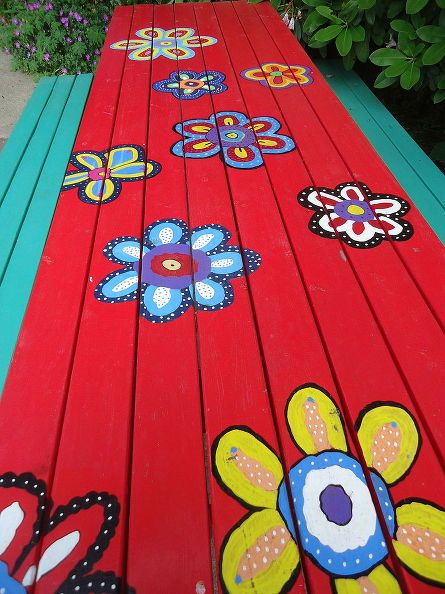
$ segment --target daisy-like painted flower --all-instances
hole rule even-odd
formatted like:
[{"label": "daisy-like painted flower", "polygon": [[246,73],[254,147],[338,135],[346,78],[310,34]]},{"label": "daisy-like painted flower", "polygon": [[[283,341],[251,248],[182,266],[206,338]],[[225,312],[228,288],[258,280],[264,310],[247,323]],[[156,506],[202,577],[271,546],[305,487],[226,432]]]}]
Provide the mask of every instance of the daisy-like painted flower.
[{"label": "daisy-like painted flower", "polygon": [[161,56],[175,60],[182,60],[192,58],[195,54],[193,48],[215,44],[218,40],[209,36],[195,35],[195,30],[191,28],[181,28],[166,30],[156,27],[152,28],[146,28],[138,30],[135,34],[139,39],[122,40],[112,44],[110,48],[120,50],[132,50],[128,57],[132,60],[148,60],[157,58]]},{"label": "daisy-like painted flower", "polygon": [[175,125],[174,130],[184,137],[171,148],[174,155],[195,158],[206,158],[215,155],[221,151],[226,164],[234,168],[250,169],[261,166],[263,162],[262,153],[279,154],[291,151],[296,147],[291,138],[277,133],[281,127],[280,122],[273,117],[255,117],[250,120],[245,114],[238,112],[219,112],[206,119],[189,120]]},{"label": "daisy-like painted flower", "polygon": [[210,71],[199,72],[180,70],[182,71],[175,71],[170,74],[168,79],[159,81],[153,84],[153,88],[158,91],[171,93],[178,99],[197,99],[206,94],[212,93],[213,94],[221,93],[227,90],[227,86],[223,83],[225,76],[222,72]]},{"label": "daisy-like painted flower", "polygon": [[98,300],[110,303],[124,302],[137,299],[140,281],[140,314],[153,323],[164,323],[179,317],[192,305],[199,310],[214,311],[228,307],[234,301],[234,292],[229,280],[255,271],[261,263],[260,255],[253,251],[226,244],[232,235],[224,228],[215,224],[201,226],[189,231],[187,225],[180,219],[166,219],[157,221],[145,229],[141,255],[141,243],[138,238],[125,236],[114,239],[104,249],[105,256],[111,261],[124,266],[105,277],[96,288],[95,295]]},{"label": "daisy-like painted flower", "polygon": [[247,69],[241,72],[241,76],[246,79],[256,81],[265,86],[269,86],[273,88],[283,89],[293,85],[307,85],[313,82],[310,68],[299,65],[288,65],[277,63],[267,63],[258,68]]},{"label": "daisy-like painted flower", "polygon": [[153,177],[158,174],[161,168],[160,164],[151,160],[146,160],[143,148],[136,145],[118,145],[105,152],[91,151],[74,152],[69,161],[75,169],[68,169],[63,183],[62,190],[69,190],[73,188],[78,188],[78,196],[81,200],[90,204],[107,203],[116,199],[120,194],[123,182],[137,181]]},{"label": "daisy-like painted flower", "polygon": [[103,555],[113,537],[118,524],[120,507],[116,497],[105,492],[90,492],[83,496],[73,498],[67,504],[56,507],[46,520],[45,509],[49,505],[46,484],[30,473],[17,474],[9,472],[0,476],[0,592],[7,594],[23,594],[34,591],[36,583],[42,593],[55,594],[81,592],[98,593],[127,591],[121,579],[111,572],[95,571],[94,567]]},{"label": "daisy-like painted flower", "polygon": [[[384,564],[388,551],[370,491],[360,462],[349,453],[339,411],[327,392],[315,385],[307,384],[298,388],[288,402],[286,414],[291,436],[305,457],[291,468],[287,477],[291,492],[289,498],[284,476],[285,472],[277,456],[267,444],[246,427],[230,427],[214,441],[212,453],[214,473],[222,486],[251,510],[248,516],[228,534],[221,555],[221,575],[226,591],[232,594],[254,591],[258,594],[277,594],[287,591],[297,574],[299,560],[293,516],[297,518],[299,535],[303,550],[322,570],[334,578],[335,590],[339,594],[372,592],[376,594],[402,594],[395,577]],[[445,512],[434,504],[407,499],[395,507],[387,488],[402,479],[415,461],[419,445],[419,437],[415,422],[408,411],[394,403],[378,404],[366,408],[360,416],[357,426],[358,436],[369,470],[373,489],[378,500],[396,552],[403,563],[419,577],[440,584],[445,584]]]},{"label": "daisy-like painted flower", "polygon": [[374,193],[363,183],[348,182],[337,185],[334,189],[322,187],[307,187],[298,194],[298,201],[302,206],[316,211],[309,223],[309,229],[314,233],[327,238],[335,238],[337,234],[346,243],[357,248],[369,248],[377,246],[385,239],[389,238],[399,241],[409,240],[413,233],[413,229],[410,223],[402,218],[409,210],[409,204],[401,198],[395,195]]}]

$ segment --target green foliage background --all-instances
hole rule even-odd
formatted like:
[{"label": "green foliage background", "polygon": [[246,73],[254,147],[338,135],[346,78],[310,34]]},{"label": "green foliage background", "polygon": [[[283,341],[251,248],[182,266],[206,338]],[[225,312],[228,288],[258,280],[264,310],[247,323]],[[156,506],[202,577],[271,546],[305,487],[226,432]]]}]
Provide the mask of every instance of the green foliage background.
[{"label": "green foliage background", "polygon": [[445,101],[445,0],[290,0],[272,0],[273,4],[291,26],[297,38],[310,47],[318,50],[322,57],[337,55],[342,57],[346,69],[351,69],[357,61],[365,63],[369,60],[381,69],[373,86],[380,88],[398,85],[404,90],[429,88],[434,102]]}]

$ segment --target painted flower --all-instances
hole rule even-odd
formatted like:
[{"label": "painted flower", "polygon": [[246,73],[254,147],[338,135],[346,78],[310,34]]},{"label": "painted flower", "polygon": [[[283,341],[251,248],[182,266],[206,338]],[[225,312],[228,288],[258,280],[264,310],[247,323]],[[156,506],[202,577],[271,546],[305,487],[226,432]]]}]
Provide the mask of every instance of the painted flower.
[{"label": "painted flower", "polygon": [[210,71],[199,72],[180,70],[182,71],[175,71],[170,74],[168,79],[159,81],[153,84],[153,88],[158,91],[171,93],[178,99],[197,99],[206,94],[212,93],[213,94],[221,93],[227,90],[227,86],[223,83],[225,76],[222,72]]},{"label": "painted flower", "polygon": [[[277,456],[263,440],[246,427],[230,427],[214,441],[212,452],[214,473],[223,488],[252,511],[226,536],[221,556],[221,577],[227,592],[233,594],[254,591],[258,594],[277,594],[287,591],[295,578],[299,567],[299,554],[293,517],[297,519],[299,536],[303,551],[321,569],[334,578],[335,589],[338,594],[364,593],[385,594],[402,594],[397,580],[384,564],[388,551],[365,475],[359,461],[349,453],[339,411],[327,392],[312,383],[298,388],[290,398],[286,410],[287,422],[292,438],[305,457],[292,467],[285,478],[285,472]],[[394,505],[387,489],[406,475],[416,458],[419,446],[419,437],[415,422],[407,410],[394,403],[370,405],[361,413],[357,426],[358,438],[367,464],[373,491],[378,500],[397,554],[404,565],[419,578],[445,585],[445,511],[434,505],[413,499]]]},{"label": "painted flower", "polygon": [[140,298],[140,314],[153,323],[164,323],[179,317],[191,306],[204,311],[214,311],[230,306],[234,299],[234,292],[229,280],[255,271],[261,263],[261,257],[254,251],[227,244],[231,235],[225,228],[215,224],[201,226],[189,231],[187,225],[180,219],[166,219],[156,221],[145,229],[141,254],[141,240],[135,237],[119,237],[108,243],[104,250],[105,256],[113,262],[125,266],[106,276],[96,288],[95,295],[98,300],[110,303],[124,302]]},{"label": "painted flower", "polygon": [[414,234],[411,224],[402,218],[410,209],[409,204],[401,198],[390,194],[374,194],[364,183],[347,182],[338,185],[333,189],[321,187],[308,187],[299,193],[297,198],[302,206],[317,211],[312,217],[309,223],[309,229],[314,233],[323,237],[334,239],[338,235],[342,241],[356,248],[369,248],[377,246],[385,239],[390,238],[397,241],[406,241]]},{"label": "painted flower", "polygon": [[281,125],[279,121],[271,117],[255,117],[250,120],[245,114],[238,112],[219,112],[206,119],[189,120],[175,125],[174,130],[184,137],[171,148],[173,154],[181,157],[204,158],[213,156],[221,151],[226,164],[232,167],[244,169],[251,169],[263,165],[262,153],[279,154],[291,151],[296,147],[291,138],[277,133],[280,129]]},{"label": "painted flower", "polygon": [[148,60],[157,58],[161,56],[175,60],[182,60],[194,57],[195,53],[193,48],[203,46],[214,45],[218,40],[209,36],[203,36],[195,35],[195,30],[191,28],[181,28],[166,30],[156,27],[137,30],[135,34],[139,39],[122,40],[112,44],[110,48],[120,50],[134,50],[127,56],[132,60]]},{"label": "painted flower", "polygon": [[86,592],[93,593],[126,591],[121,579],[112,572],[94,571],[94,567],[103,555],[113,537],[119,521],[120,507],[116,497],[105,492],[90,492],[83,496],[71,499],[67,504],[56,507],[47,519],[48,498],[46,484],[30,473],[16,474],[8,472],[0,476],[0,592],[7,594],[23,594],[34,591],[35,583],[40,587],[39,591],[49,593]]},{"label": "painted flower", "polygon": [[78,194],[79,199],[90,204],[107,203],[116,199],[119,195],[124,181],[137,181],[153,177],[158,174],[161,168],[160,164],[151,160],[146,160],[143,148],[136,145],[118,145],[105,152],[91,151],[74,152],[69,161],[75,168],[67,171],[61,190],[68,190],[79,187]]},{"label": "painted flower", "polygon": [[273,88],[283,89],[293,85],[307,85],[312,83],[313,79],[311,75],[311,69],[307,67],[299,65],[288,65],[277,63],[267,63],[258,68],[247,69],[241,72],[241,76],[246,79],[256,81],[265,86],[269,86]]}]

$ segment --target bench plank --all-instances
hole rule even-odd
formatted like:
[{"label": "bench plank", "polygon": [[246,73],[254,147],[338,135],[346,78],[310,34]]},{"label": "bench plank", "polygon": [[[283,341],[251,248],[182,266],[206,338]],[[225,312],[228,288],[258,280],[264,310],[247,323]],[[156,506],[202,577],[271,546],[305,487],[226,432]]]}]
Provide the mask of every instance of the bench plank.
[{"label": "bench plank", "polygon": [[50,148],[31,199],[30,204],[3,277],[0,283],[0,326],[2,330],[2,339],[0,347],[0,393],[1,393],[34,281],[65,172],[66,164],[68,160],[93,76],[86,74],[77,76],[72,87]]},{"label": "bench plank", "polygon": [[0,226],[2,230],[2,241],[0,245],[0,280],[2,279],[11,254],[34,191],[36,183],[44,164],[64,108],[74,82],[74,76],[59,77],[38,122],[35,132],[30,141],[19,166],[0,207]]},{"label": "bench plank", "polygon": [[443,221],[443,210],[445,206],[445,176],[427,156],[411,137],[354,72],[345,72],[341,65],[330,61],[318,61],[317,66],[325,76],[328,83],[345,106],[404,189],[417,206],[430,225],[441,239],[445,242],[445,225]]},{"label": "bench plank", "polygon": [[[35,285],[4,391],[1,407],[0,424],[6,432],[10,417],[20,416],[20,429],[10,438],[8,451],[0,451],[0,466],[4,471],[31,472],[44,482],[43,505],[48,506],[66,403],[83,297],[88,281],[87,273],[99,208],[81,201],[70,192],[61,195],[36,279]],[[110,147],[125,59],[125,51],[116,55],[106,54],[101,59],[91,90],[74,147],[75,151],[87,150],[90,146]],[[76,560],[68,560],[37,582],[39,591],[48,592],[57,587],[57,580],[71,571],[86,552],[85,545],[90,546],[97,536],[101,509],[97,500],[85,515],[85,508],[81,515],[72,517],[74,531],[81,528],[82,542],[75,550]],[[109,28],[109,36],[116,37],[117,31],[129,33],[131,13],[118,11]],[[87,494],[90,488],[80,484],[69,496],[83,498],[82,503],[88,507]],[[37,561],[41,552],[41,545],[30,551],[31,561]],[[61,536],[63,524],[50,532],[49,540]],[[25,385],[27,402],[24,407],[17,398]],[[110,530],[117,517],[118,509],[113,501],[113,509]],[[57,501],[55,505],[66,505],[68,500]],[[84,521],[76,522],[76,518],[86,516]]]},{"label": "bench plank", "polygon": [[[198,592],[201,586],[211,592],[213,582],[208,497],[207,493],[201,393],[197,354],[195,318],[192,309],[170,323],[152,323],[140,316],[138,324],[137,357],[135,375],[134,429],[131,467],[130,510],[128,539],[127,580],[137,591],[144,591],[148,584],[155,584],[158,593],[185,592]],[[149,108],[148,137],[147,145],[150,158],[162,164],[162,173],[147,182],[141,227],[136,235],[142,236],[145,229],[159,220],[179,219],[189,224],[183,159],[172,156],[170,149],[177,137],[166,121],[180,121],[180,102],[169,93],[161,94],[152,89],[154,81],[165,80],[178,66],[177,60],[161,58],[156,60],[136,63],[139,69],[146,71],[145,91]],[[169,30],[175,26],[172,6],[155,7],[153,27]],[[151,20],[146,18],[148,6],[137,6],[133,31],[149,26]],[[189,26],[187,19],[183,24]]]},{"label": "bench plank", "polygon": [[[434,412],[439,401],[438,388],[444,381],[443,370],[439,362],[444,348],[444,340],[442,332],[411,279],[388,243],[384,242],[376,249],[358,250],[342,242],[342,249],[359,283],[373,315],[394,360],[405,381],[418,414],[423,415],[425,384],[431,376],[431,360],[437,376],[428,385],[427,392],[431,394],[428,407]],[[303,91],[281,100],[283,93],[276,95],[283,113],[288,120],[314,185],[334,187],[340,180],[346,181],[351,178],[349,172],[316,119],[308,101],[315,90]],[[435,449],[439,452],[443,451],[445,435],[441,427],[440,411],[437,416],[433,413],[427,417],[426,429],[434,436]],[[314,145],[298,124],[297,113],[307,124],[321,143]],[[261,48],[257,23],[250,22],[250,34],[256,47]],[[408,306],[401,329],[401,320],[394,317],[394,313],[403,301]],[[320,169],[320,154],[323,154],[329,168]],[[355,284],[353,274],[345,282],[348,286]],[[391,282],[394,277],[398,278],[397,287]],[[385,189],[386,179],[381,179],[381,186]],[[428,327],[426,338],[423,332]],[[278,54],[277,60],[284,58]],[[425,358],[425,348],[429,354]],[[382,287],[392,288],[384,291]],[[260,55],[260,59],[265,59],[264,55]],[[367,181],[362,175],[361,181]]]},{"label": "bench plank", "polygon": [[24,153],[33,134],[48,100],[53,90],[57,77],[44,77],[39,82],[27,104],[7,142],[0,153],[0,167],[2,174],[0,181],[0,205],[20,163]]}]

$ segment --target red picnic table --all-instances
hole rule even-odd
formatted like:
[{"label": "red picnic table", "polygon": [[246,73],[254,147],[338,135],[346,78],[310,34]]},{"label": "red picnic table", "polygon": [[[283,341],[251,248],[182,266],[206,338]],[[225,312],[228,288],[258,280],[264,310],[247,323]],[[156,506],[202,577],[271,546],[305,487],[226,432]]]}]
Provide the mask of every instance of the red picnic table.
[{"label": "red picnic table", "polygon": [[324,82],[323,78],[268,3],[226,2],[116,8],[80,127],[0,407],[0,592],[11,594],[134,593],[165,594],[255,593],[420,594],[437,592],[445,583],[443,360],[444,285],[438,281],[443,254],[440,242]]}]

